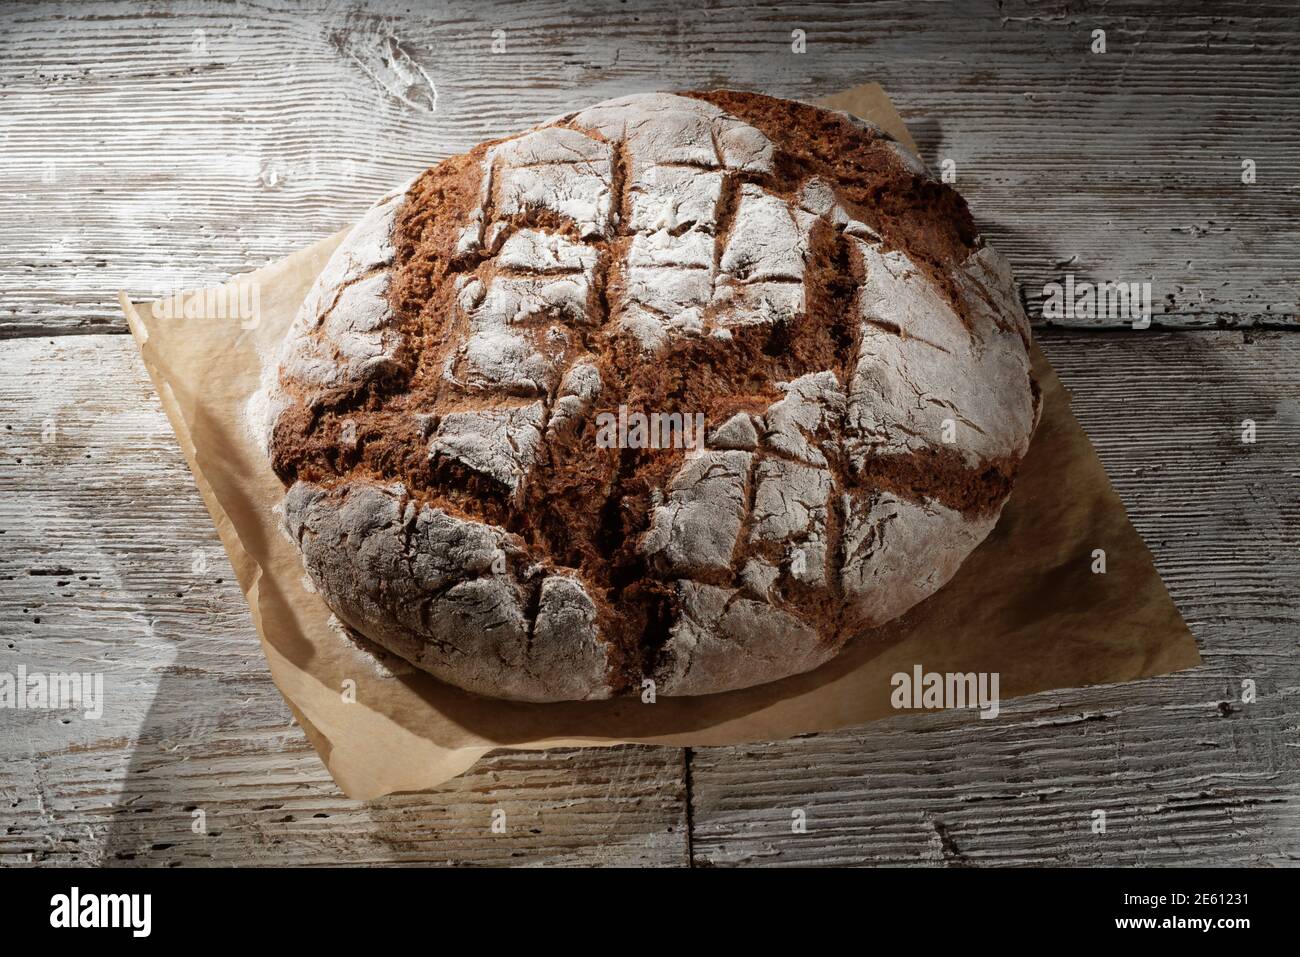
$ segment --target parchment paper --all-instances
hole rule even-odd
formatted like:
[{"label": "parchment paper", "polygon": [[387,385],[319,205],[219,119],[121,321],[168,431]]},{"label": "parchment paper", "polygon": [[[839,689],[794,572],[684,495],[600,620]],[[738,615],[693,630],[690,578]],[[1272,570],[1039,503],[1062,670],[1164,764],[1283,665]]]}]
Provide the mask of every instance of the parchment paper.
[{"label": "parchment paper", "polygon": [[[1043,418],[1000,522],[947,586],[889,626],[860,636],[837,658],[811,673],[747,690],[703,697],[540,705],[506,702],[474,696],[439,682],[390,655],[377,656],[346,639],[307,580],[297,550],[278,529],[273,511],[284,491],[245,426],[244,407],[304,296],[344,232],[230,283],[223,293],[258,290],[257,322],[231,318],[170,316],[160,304],[121,303],[148,370],[247,598],[274,680],[341,789],[355,799],[431,788],[461,773],[493,747],[536,748],[633,742],[697,746],[734,744],[839,728],[893,715],[891,676],[897,672],[998,672],[1001,700],[1049,689],[1126,681],[1196,666],[1200,661],[1194,640],[1172,602],[1049,364],[1034,346],[1033,363],[1045,398]],[[911,146],[907,131],[880,86],[868,83],[822,102],[873,121]],[[1105,549],[1107,573],[1093,574],[1093,549]]]}]

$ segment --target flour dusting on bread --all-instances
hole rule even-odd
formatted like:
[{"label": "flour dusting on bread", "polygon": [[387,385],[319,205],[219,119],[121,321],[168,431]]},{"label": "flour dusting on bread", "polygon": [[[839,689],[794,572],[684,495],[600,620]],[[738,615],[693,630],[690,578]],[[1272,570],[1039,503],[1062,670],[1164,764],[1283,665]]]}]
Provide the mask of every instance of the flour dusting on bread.
[{"label": "flour dusting on bread", "polygon": [[[340,246],[308,295],[249,414],[286,489],[283,521],[320,593],[346,627],[440,678],[478,694],[531,701],[593,699],[638,692],[647,680],[666,696],[725,692],[807,671],[834,656],[850,639],[899,616],[943,586],[995,525],[1037,422],[1040,400],[1029,370],[1029,330],[1006,263],[981,240],[962,199],[880,129],[838,113],[748,92],[621,96],[446,160],[377,202]],[[703,415],[705,448],[601,444],[597,423],[636,415]]]}]

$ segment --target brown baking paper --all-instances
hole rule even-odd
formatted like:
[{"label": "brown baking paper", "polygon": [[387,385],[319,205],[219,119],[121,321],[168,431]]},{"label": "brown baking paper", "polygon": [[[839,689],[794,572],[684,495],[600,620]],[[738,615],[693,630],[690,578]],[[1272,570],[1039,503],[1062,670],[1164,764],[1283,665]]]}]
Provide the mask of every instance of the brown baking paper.
[{"label": "brown baking paper", "polygon": [[[275,511],[284,491],[245,425],[244,408],[310,285],[344,235],[340,233],[227,285],[206,303],[239,302],[239,294],[257,289],[258,321],[183,317],[187,310],[121,300],[130,327],[250,606],[273,678],[341,789],[355,799],[431,788],[462,772],[494,747],[537,748],[634,742],[687,746],[726,745],[840,728],[899,713],[891,705],[891,676],[898,672],[998,672],[1001,700],[1043,690],[1131,680],[1195,666],[1200,661],[1194,640],[1171,600],[1049,364],[1034,346],[1033,363],[1044,397],[1043,417],[999,524],[948,585],[893,624],[856,638],[837,658],[813,672],[747,690],[694,698],[527,705],[479,697],[446,685],[389,655],[376,656],[344,637],[321,598],[311,590],[295,545],[278,530]],[[882,89],[871,83],[823,101],[874,122],[911,146],[911,139]],[[1093,574],[1093,549],[1105,549],[1107,572]]]}]

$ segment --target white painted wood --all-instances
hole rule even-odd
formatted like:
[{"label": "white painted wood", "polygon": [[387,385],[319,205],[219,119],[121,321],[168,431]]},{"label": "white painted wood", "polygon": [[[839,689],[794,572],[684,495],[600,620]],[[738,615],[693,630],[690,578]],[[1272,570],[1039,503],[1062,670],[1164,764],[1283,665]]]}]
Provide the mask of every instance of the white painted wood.
[{"label": "white painted wood", "polygon": [[[653,6],[644,2],[370,5],[222,2],[6,4],[0,14],[0,334],[0,402],[0,668],[104,669],[111,707],[99,723],[46,712],[0,713],[0,863],[755,863],[1294,863],[1299,859],[1300,689],[1300,338],[1274,331],[1039,335],[1202,649],[1206,664],[1184,675],[1017,700],[993,723],[958,715],[910,716],[843,733],[763,745],[690,751],[641,747],[495,755],[436,793],[361,804],[340,797],[270,681],[240,593],[128,337],[54,335],[123,331],[116,289],[140,296],[221,280],[266,263],[352,222],[381,191],[439,158],[585,103],[636,90],[731,85],[811,99],[869,78],[889,89],[932,167],[948,157],[984,231],[1010,258],[1032,310],[1044,283],[1064,275],[1151,281],[1172,325],[1298,323],[1295,253],[1300,238],[1298,25],[1288,4],[1188,4],[1020,2]],[[808,812],[808,834],[790,834],[791,808]],[[1088,831],[1093,809],[1109,812],[1105,838]],[[1240,184],[1241,159],[1256,160],[1258,183]],[[1107,54],[1086,52],[1096,28],[1107,30]],[[507,811],[507,836],[488,830],[495,807]],[[1244,418],[1258,425],[1254,446],[1237,441]],[[793,29],[806,30],[807,54],[789,52]],[[1255,704],[1239,703],[1245,678],[1260,688]],[[190,830],[193,809],[206,811],[207,834]],[[505,53],[491,53],[492,30],[504,30]]]},{"label": "white painted wood", "polygon": [[[242,595],[130,337],[106,335],[7,341],[0,356],[0,672],[103,672],[106,706],[99,721],[66,712],[0,710],[0,864],[457,862],[684,864],[687,860],[682,752],[672,749],[630,747],[490,756],[468,774],[430,795],[394,797],[366,804],[346,799],[337,790],[271,681]],[[506,812],[506,835],[491,832],[492,812]],[[191,831],[195,809],[205,812],[207,834]]]},{"label": "white painted wood", "polygon": [[[853,731],[763,745],[716,749],[627,748],[495,755],[436,793],[358,804],[339,796],[270,682],[244,603],[129,337],[112,335],[13,340],[0,345],[0,668],[105,669],[111,707],[99,723],[47,712],[0,713],[0,861],[76,863],[482,861],[684,864],[689,806],[695,863],[840,862],[1287,863],[1300,857],[1298,824],[1300,581],[1300,337],[1284,332],[1094,333],[1048,331],[1039,340],[1074,394],[1075,405],[1202,648],[1206,664],[1193,672],[1114,687],[1060,692],[1012,702],[996,722],[949,715],[904,717]],[[485,829],[498,804],[513,824],[507,841]],[[1111,818],[1107,838],[1093,838],[1086,826],[1097,807]],[[188,831],[191,806],[208,812],[208,836]],[[809,833],[790,834],[790,809],[809,813]],[[1237,441],[1245,417],[1258,423],[1254,446]],[[1256,704],[1238,702],[1245,677],[1259,685]]]},{"label": "white painted wood", "polygon": [[[1203,652],[1203,666],[1177,675],[1105,687],[1054,692],[1009,702],[997,720],[979,720],[973,713],[905,716],[857,730],[790,742],[693,752],[690,765],[694,854],[702,864],[844,864],[1293,865],[1300,860],[1300,549],[1300,338],[1290,333],[1055,333],[1040,335],[1040,343],[1073,395],[1074,405]],[[807,833],[791,833],[791,813],[796,807],[806,813]],[[1241,422],[1256,421],[1256,444],[1241,444]],[[1105,835],[1091,832],[1097,809],[1108,815]],[[1256,682],[1258,699],[1242,703],[1244,680]]]},{"label": "white painted wood", "polygon": [[[114,296],[121,287],[138,296],[223,280],[271,261],[353,222],[380,193],[440,158],[586,103],[634,91],[730,85],[811,100],[870,78],[888,88],[933,168],[948,159],[987,236],[1009,257],[1034,314],[1045,283],[1065,275],[1152,283],[1158,321],[1179,325],[1295,323],[1300,312],[1293,254],[1300,241],[1300,201],[1294,157],[1300,153],[1300,63],[1295,55],[1300,27],[1287,3],[1180,3],[1176,16],[1157,4],[1048,2],[741,4],[565,3],[560,0],[426,5],[226,2],[7,4],[0,12],[0,222],[0,335],[123,329]],[[1093,29],[1107,30],[1107,53],[1090,53]],[[1256,162],[1256,185],[1240,183],[1242,159]],[[792,53],[793,30],[806,31],[806,53]],[[502,31],[503,52],[492,53],[493,31]]]}]

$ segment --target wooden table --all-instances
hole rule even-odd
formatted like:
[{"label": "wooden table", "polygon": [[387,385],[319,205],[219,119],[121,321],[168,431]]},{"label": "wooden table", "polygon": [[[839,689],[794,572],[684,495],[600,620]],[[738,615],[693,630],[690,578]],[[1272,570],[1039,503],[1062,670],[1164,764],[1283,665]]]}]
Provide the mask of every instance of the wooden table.
[{"label": "wooden table", "polygon": [[[0,711],[0,864],[406,863],[851,864],[1288,864],[1300,859],[1300,220],[1300,25],[1288,3],[914,3],[787,5],[527,2],[415,5],[261,3],[9,4],[0,17],[0,671],[104,670],[112,698],[100,722],[49,711]],[[439,158],[585,103],[632,91],[728,85],[811,99],[871,78],[887,87],[934,169],[948,159],[988,238],[1009,256],[1035,318],[1045,283],[1065,275],[1152,283],[1157,315],[1153,329],[1086,329],[1087,319],[1036,330],[1204,654],[1203,667],[1166,678],[1015,699],[993,723],[966,713],[900,717],[861,728],[762,745],[704,749],[637,747],[495,754],[435,793],[358,803],[340,796],[270,681],[245,604],[115,304],[119,288],[139,298],[215,282],[262,265],[354,221],[377,194]],[[507,834],[489,829],[496,808],[507,812]],[[807,814],[807,833],[791,833],[794,810]],[[1095,810],[1107,811],[1106,834],[1091,831]],[[1256,442],[1241,442],[1243,420],[1256,423]]]}]

